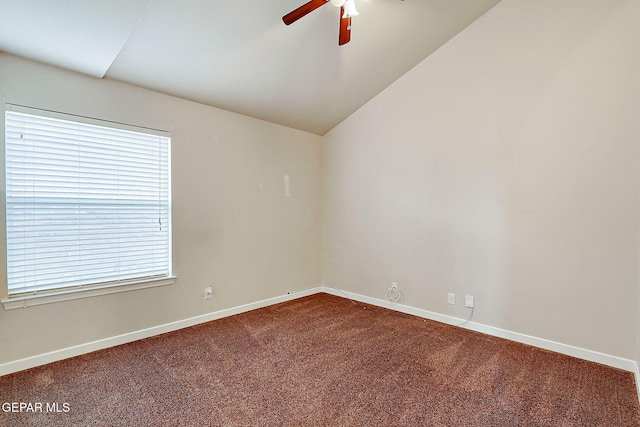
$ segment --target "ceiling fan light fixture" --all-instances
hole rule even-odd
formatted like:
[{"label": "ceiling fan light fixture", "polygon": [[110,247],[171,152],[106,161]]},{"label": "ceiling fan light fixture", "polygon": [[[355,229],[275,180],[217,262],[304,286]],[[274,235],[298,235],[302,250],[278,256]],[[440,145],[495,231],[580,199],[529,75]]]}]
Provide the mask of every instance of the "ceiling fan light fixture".
[{"label": "ceiling fan light fixture", "polygon": [[345,4],[346,0],[330,0],[331,4],[337,7],[341,7]]},{"label": "ceiling fan light fixture", "polygon": [[359,13],[356,9],[355,4],[355,0],[346,0],[344,3],[344,13],[343,18],[349,18],[360,15],[359,14]]}]

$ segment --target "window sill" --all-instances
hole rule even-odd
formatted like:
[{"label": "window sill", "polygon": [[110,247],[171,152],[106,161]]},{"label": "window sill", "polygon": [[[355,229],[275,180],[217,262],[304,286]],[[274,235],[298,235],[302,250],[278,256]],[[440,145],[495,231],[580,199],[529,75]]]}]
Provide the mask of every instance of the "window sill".
[{"label": "window sill", "polygon": [[123,292],[154,287],[169,285],[175,283],[176,276],[171,276],[164,278],[146,280],[124,284],[100,286],[77,289],[65,290],[46,293],[20,296],[7,298],[0,301],[6,310],[8,310],[58,302],[97,296]]}]

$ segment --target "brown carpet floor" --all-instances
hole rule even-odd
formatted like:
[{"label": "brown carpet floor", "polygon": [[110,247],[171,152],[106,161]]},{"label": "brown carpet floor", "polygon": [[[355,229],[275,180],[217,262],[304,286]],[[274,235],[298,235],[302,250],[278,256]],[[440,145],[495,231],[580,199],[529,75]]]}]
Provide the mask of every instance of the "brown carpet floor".
[{"label": "brown carpet floor", "polygon": [[640,409],[632,373],[443,324],[361,304],[327,294],[318,294],[151,338],[0,377],[0,402],[57,403],[59,412],[0,412],[1,426],[460,426],[640,426]]}]

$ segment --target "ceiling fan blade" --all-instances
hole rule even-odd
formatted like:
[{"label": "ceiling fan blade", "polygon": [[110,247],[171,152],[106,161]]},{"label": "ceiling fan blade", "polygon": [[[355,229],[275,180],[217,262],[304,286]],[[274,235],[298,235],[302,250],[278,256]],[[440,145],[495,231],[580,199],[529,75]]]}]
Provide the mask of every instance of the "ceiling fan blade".
[{"label": "ceiling fan blade", "polygon": [[305,16],[316,9],[328,3],[328,0],[311,0],[298,8],[287,14],[282,18],[283,22],[287,25],[289,25],[292,23]]},{"label": "ceiling fan blade", "polygon": [[350,41],[352,20],[350,17],[346,18],[343,18],[344,14],[344,7],[341,7],[340,14],[340,22],[339,41],[339,45],[342,46]]}]

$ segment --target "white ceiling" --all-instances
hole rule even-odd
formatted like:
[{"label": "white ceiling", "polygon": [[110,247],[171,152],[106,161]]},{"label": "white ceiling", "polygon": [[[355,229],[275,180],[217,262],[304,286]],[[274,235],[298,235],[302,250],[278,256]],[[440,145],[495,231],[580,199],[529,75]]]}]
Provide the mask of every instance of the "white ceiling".
[{"label": "white ceiling", "polygon": [[117,80],[317,134],[324,134],[500,1],[494,0],[355,0],[360,16],[353,18],[351,42],[338,47],[339,10],[329,3],[289,26],[283,24],[281,17],[308,0],[0,0],[0,50],[98,77]]}]

